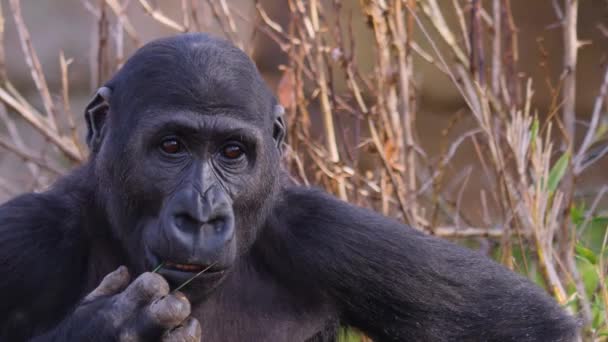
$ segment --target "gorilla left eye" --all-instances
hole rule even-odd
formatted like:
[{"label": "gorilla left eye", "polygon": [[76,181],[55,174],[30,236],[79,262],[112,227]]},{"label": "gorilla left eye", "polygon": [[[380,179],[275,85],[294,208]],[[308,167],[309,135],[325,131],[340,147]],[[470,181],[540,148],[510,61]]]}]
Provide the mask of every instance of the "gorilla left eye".
[{"label": "gorilla left eye", "polygon": [[167,138],[162,141],[160,147],[162,151],[168,154],[175,154],[179,153],[183,150],[183,146],[182,145],[177,139],[173,138]]},{"label": "gorilla left eye", "polygon": [[244,155],[244,150],[239,146],[234,144],[230,144],[223,147],[221,152],[223,157],[227,158],[228,159],[237,159]]}]

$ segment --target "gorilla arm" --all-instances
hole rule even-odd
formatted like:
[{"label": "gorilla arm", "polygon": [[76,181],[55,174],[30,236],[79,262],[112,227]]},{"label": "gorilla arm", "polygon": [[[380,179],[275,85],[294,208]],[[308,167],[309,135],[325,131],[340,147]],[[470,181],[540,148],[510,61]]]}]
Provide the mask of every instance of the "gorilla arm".
[{"label": "gorilla arm", "polygon": [[420,232],[368,210],[355,207],[319,191],[294,187],[285,190],[283,198],[261,240],[267,239],[262,251],[263,257],[276,276],[290,288],[311,289],[334,306],[344,324],[357,327],[376,340],[385,341],[573,341],[576,335],[576,323],[542,290],[520,276],[475,252]]},{"label": "gorilla arm", "polygon": [[179,293],[168,294],[169,287],[165,280],[157,274],[143,273],[129,285],[130,278],[126,268],[122,267],[106,276],[99,286],[82,300],[87,274],[86,268],[89,257],[79,214],[67,195],[45,194],[22,195],[0,206],[0,294],[0,341],[20,341],[35,337],[33,341],[102,341],[115,340],[120,337],[128,337],[132,340],[148,339],[162,336],[162,341],[175,341],[199,340],[201,334],[199,322],[190,317],[190,305],[187,299]]},{"label": "gorilla arm", "polygon": [[79,290],[83,282],[79,276],[83,271],[86,256],[79,237],[70,227],[75,218],[63,200],[44,194],[24,194],[0,206],[0,292],[2,296],[0,302],[0,340],[18,341],[45,330],[56,323],[78,299]]}]

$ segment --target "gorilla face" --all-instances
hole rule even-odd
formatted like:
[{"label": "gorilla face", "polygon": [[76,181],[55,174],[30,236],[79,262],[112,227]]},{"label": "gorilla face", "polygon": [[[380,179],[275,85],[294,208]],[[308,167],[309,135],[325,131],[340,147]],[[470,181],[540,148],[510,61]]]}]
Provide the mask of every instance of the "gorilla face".
[{"label": "gorilla face", "polygon": [[[251,182],[249,178],[256,166],[256,149],[262,142],[254,127],[246,127],[234,119],[229,119],[218,116],[207,116],[196,113],[180,113],[173,115],[161,115],[170,119],[166,123],[162,119],[156,129],[141,132],[137,155],[144,153],[147,162],[139,177],[145,177],[163,198],[156,218],[147,220],[143,227],[143,242],[149,266],[164,264],[160,272],[169,280],[175,283],[182,283],[203,270],[208,269],[199,279],[218,279],[236,258],[235,215],[234,203],[243,201],[242,196]],[[240,230],[248,229],[241,226]]]},{"label": "gorilla face", "polygon": [[132,57],[118,74],[100,90],[88,108],[89,138],[101,193],[113,232],[124,248],[135,270],[142,272],[163,265],[159,272],[175,287],[198,275],[193,281],[199,294],[217,287],[238,256],[246,252],[255,239],[256,233],[263,224],[277,190],[280,152],[279,147],[283,134],[282,112],[246,55],[222,41],[202,35],[193,35],[186,43],[162,40],[148,44]]}]

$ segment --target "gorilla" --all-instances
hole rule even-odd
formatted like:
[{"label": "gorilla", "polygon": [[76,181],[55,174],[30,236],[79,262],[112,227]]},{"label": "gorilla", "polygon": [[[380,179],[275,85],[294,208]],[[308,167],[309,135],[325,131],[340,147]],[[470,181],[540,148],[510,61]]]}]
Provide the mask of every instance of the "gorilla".
[{"label": "gorilla", "polygon": [[541,288],[478,253],[426,234],[369,210],[353,206],[323,192],[293,184],[280,165],[285,129],[283,110],[246,54],[226,41],[201,33],[184,34],[152,41],[137,51],[113,77],[98,90],[85,110],[90,157],[86,163],[58,181],[45,192],[23,194],[0,206],[0,340],[5,341],[336,341],[340,327],[352,326],[378,341],[572,341],[577,338],[579,322],[559,307]]}]

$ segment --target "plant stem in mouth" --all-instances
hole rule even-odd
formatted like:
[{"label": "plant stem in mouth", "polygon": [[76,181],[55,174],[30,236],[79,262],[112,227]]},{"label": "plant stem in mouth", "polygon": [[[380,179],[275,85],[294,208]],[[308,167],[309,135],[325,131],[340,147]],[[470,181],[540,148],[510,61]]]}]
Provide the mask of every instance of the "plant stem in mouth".
[{"label": "plant stem in mouth", "polygon": [[163,267],[165,263],[163,262],[161,262],[156,268],[155,267],[153,271],[152,269],[152,273],[156,273],[157,272]]},{"label": "plant stem in mouth", "polygon": [[196,274],[176,288],[173,292],[176,292],[180,290],[193,280],[215,265],[217,263],[215,262],[214,262]]}]

